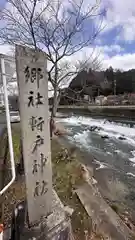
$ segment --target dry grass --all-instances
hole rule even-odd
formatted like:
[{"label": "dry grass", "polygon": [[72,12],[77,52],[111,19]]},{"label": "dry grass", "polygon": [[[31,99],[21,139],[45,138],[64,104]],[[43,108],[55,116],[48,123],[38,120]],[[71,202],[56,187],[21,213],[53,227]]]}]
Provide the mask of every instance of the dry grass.
[{"label": "dry grass", "polygon": [[[25,199],[25,185],[23,180],[21,179],[18,180],[17,179],[14,183],[2,197],[0,197],[0,209],[2,209],[0,217],[0,222],[3,222],[5,226],[6,227],[10,225],[11,220],[11,216],[13,209],[14,206],[19,202]],[[13,143],[15,162],[16,164],[19,163],[20,159],[20,129],[18,125],[14,125],[12,126],[13,136]],[[9,152],[8,152],[6,164],[6,173],[4,179],[4,185],[5,185],[10,181],[11,177],[11,172],[10,157]],[[7,137],[7,132],[5,131],[1,140],[1,148],[0,150],[1,162],[4,157],[6,141]],[[2,176],[3,172],[1,170],[0,174],[0,178]]]},{"label": "dry grass", "polygon": [[57,141],[53,140],[52,143],[52,157],[53,175],[53,179],[54,187],[56,190],[60,198],[65,206],[67,206],[71,207],[74,211],[71,217],[72,226],[75,238],[76,239],[87,240],[86,235],[91,236],[92,226],[91,220],[74,191],[76,188],[78,186],[84,182],[83,177],[81,164],[77,161],[76,157],[71,155],[70,154],[68,158],[63,158],[62,156],[63,150],[61,146]]},{"label": "dry grass", "polygon": [[[84,182],[83,177],[81,165],[77,160],[76,155],[72,151],[68,151],[68,157],[63,155],[64,149],[58,141],[52,140],[51,148],[52,150],[52,156],[53,178],[53,185],[59,196],[64,205],[71,207],[74,211],[71,217],[72,226],[74,234],[75,240],[98,239],[104,239],[97,237],[97,238],[91,235],[92,227],[91,220],[87,214],[80,201],[74,191],[76,187]],[[26,191],[25,187],[24,178],[20,178],[14,183],[10,189],[9,189],[1,200],[3,203],[3,210],[4,214],[1,220],[6,225],[4,226],[9,226],[11,221],[11,216],[13,208],[17,203],[25,199],[26,195]],[[18,127],[15,127],[13,131],[13,144],[14,146],[15,160],[17,164],[19,162],[20,154],[20,131]],[[91,237],[86,238],[86,235]]]}]

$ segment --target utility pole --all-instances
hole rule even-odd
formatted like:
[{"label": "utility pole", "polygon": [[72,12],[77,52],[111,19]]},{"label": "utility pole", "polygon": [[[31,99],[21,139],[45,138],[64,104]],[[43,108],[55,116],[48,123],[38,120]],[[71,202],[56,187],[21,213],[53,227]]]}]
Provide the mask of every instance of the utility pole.
[{"label": "utility pole", "polygon": [[113,92],[114,90],[114,95],[116,95],[116,88],[117,86],[116,79],[114,79],[114,87]]}]

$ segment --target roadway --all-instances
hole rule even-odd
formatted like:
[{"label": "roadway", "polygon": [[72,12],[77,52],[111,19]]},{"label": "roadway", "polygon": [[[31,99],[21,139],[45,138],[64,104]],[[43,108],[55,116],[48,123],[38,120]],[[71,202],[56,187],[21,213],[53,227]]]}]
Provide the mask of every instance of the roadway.
[{"label": "roadway", "polygon": [[[60,105],[59,104],[58,109],[126,109],[131,110],[129,109],[134,110],[135,110],[135,105],[120,105],[110,106],[94,105],[84,105],[80,106],[74,105]],[[49,108],[51,109],[52,107],[50,104]]]}]

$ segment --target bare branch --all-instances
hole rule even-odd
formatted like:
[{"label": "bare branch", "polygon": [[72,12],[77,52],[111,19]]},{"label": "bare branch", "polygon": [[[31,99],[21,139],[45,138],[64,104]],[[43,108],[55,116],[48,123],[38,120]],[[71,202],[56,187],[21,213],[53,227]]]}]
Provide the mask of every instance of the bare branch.
[{"label": "bare branch", "polygon": [[[103,28],[102,13],[100,10],[100,0],[97,0],[94,5],[89,4],[85,8],[85,0],[67,0],[66,5],[64,0],[51,1],[47,0],[8,0],[6,7],[1,13],[0,20],[4,26],[0,28],[0,41],[7,44],[8,43],[12,45],[19,42],[19,43],[46,51],[47,59],[49,63],[48,78],[52,85],[54,90],[55,96],[57,96],[57,92],[61,86],[68,83],[71,79],[74,76],[82,70],[88,68],[97,68],[97,61],[98,57],[94,60],[91,56],[93,53],[88,56],[84,59],[76,59],[75,63],[73,62],[72,57],[79,52],[85,50],[85,48],[93,47],[94,41]],[[100,65],[98,60],[98,62],[98,68]],[[98,22],[94,23],[96,19]]]},{"label": "bare branch", "polygon": [[34,43],[35,49],[37,49],[37,46],[34,32],[33,23],[33,19],[36,6],[37,2],[37,0],[34,0],[33,4],[32,13],[31,11],[30,21],[31,33]]}]

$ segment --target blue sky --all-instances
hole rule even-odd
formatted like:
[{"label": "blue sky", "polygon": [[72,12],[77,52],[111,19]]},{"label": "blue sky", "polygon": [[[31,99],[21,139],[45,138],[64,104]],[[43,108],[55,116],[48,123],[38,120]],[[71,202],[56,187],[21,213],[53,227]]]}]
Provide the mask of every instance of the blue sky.
[{"label": "blue sky", "polygon": [[0,9],[2,9],[5,5],[6,4],[6,0],[0,0]]},{"label": "blue sky", "polygon": [[[96,40],[96,52],[100,52],[100,56],[102,60],[103,66],[105,68],[111,66],[114,68],[118,68],[127,70],[128,69],[135,68],[135,0],[101,0],[101,8],[106,9],[106,13],[104,15],[103,26],[105,26],[104,30],[101,33]],[[9,50],[8,44],[4,46],[0,46],[0,52],[7,53]],[[0,0],[0,8],[3,8],[6,0]],[[97,0],[84,0],[86,3],[86,7],[90,2],[94,2]],[[92,50],[87,48],[87,52]]]},{"label": "blue sky", "polygon": [[[101,34],[99,37],[100,41],[100,46],[102,50],[104,57],[104,64],[107,65],[111,65],[115,68],[127,69],[131,68],[135,68],[135,4],[134,0],[130,0],[126,1],[122,0],[102,0],[102,2],[103,6],[107,7],[107,10],[106,15],[104,19],[104,24],[106,25],[105,29]],[[106,47],[108,46],[109,48]]]}]

